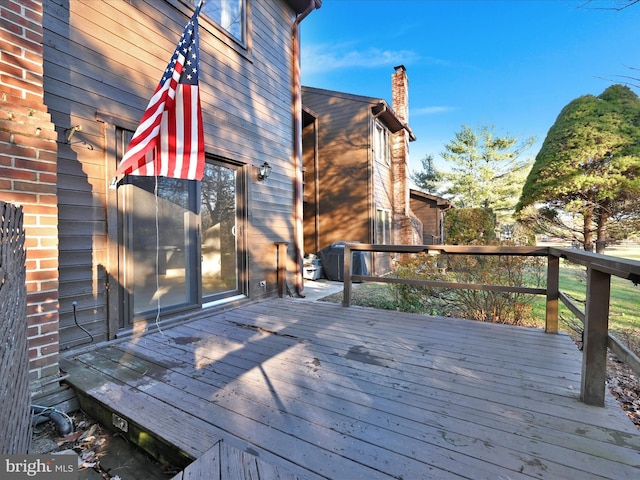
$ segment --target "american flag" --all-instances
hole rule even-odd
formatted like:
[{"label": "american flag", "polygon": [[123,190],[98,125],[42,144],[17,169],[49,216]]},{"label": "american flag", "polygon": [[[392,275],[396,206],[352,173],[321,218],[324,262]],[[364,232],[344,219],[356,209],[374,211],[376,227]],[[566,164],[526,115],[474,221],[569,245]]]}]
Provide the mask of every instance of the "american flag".
[{"label": "american flag", "polygon": [[116,171],[115,178],[124,175],[160,176],[196,180],[201,180],[204,173],[204,137],[198,85],[199,51],[198,17],[202,3],[201,1],[185,28],[180,40],[159,84],[154,93],[132,138],[128,148]]}]

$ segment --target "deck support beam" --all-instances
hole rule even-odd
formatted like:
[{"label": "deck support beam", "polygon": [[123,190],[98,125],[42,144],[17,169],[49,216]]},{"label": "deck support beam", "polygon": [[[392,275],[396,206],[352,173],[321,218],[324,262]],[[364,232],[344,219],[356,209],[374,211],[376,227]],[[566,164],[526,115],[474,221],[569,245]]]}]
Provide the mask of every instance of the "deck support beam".
[{"label": "deck support beam", "polygon": [[605,393],[608,335],[608,321],[610,297],[610,275],[589,266],[587,274],[587,288],[586,307],[583,340],[583,353],[581,391],[581,400],[587,404],[597,406],[604,406]]},{"label": "deck support beam", "polygon": [[546,306],[546,320],[545,329],[546,333],[558,334],[559,302],[559,282],[560,258],[556,256],[550,255],[548,256],[547,273],[547,283]]},{"label": "deck support beam", "polygon": [[285,294],[286,290],[286,268],[287,252],[288,242],[275,242],[277,249],[277,275],[278,297],[283,298]]}]

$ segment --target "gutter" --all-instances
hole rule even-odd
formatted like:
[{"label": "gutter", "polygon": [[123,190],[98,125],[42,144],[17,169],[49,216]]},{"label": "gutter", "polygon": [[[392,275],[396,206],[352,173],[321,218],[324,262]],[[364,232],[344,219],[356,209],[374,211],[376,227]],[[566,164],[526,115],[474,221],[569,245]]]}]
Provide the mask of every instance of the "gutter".
[{"label": "gutter", "polygon": [[304,238],[303,215],[303,174],[302,129],[302,91],[300,79],[300,40],[299,25],[312,11],[321,7],[323,0],[309,0],[309,4],[306,9],[297,15],[292,25],[292,48],[293,52],[292,73],[292,81],[293,135],[294,146],[293,151],[293,162],[295,174],[294,187],[295,192],[294,209],[295,262],[296,264],[294,281],[296,292],[300,297],[304,297],[303,264]]}]

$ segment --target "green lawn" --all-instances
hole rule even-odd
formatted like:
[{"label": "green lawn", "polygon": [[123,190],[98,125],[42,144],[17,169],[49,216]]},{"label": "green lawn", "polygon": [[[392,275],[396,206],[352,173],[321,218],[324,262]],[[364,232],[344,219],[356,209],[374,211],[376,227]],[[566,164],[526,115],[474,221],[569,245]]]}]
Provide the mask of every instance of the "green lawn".
[{"label": "green lawn", "polygon": [[[635,286],[632,282],[612,276],[611,287],[610,312],[610,329],[617,330],[640,329],[640,286]],[[586,296],[586,271],[584,267],[562,260],[560,274],[560,290],[569,295],[579,304],[584,312],[584,303]],[[617,246],[608,248],[605,253],[609,255],[636,260],[640,260],[640,246],[626,247]],[[534,316],[541,319],[542,325],[545,317],[545,299],[539,296],[534,303]],[[561,302],[560,307],[560,316],[566,318],[576,318]]]}]

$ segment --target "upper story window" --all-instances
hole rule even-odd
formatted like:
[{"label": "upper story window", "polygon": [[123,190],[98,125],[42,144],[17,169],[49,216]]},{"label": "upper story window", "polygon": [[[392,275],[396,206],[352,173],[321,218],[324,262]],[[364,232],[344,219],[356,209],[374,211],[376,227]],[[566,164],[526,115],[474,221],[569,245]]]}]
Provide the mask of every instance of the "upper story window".
[{"label": "upper story window", "polygon": [[374,123],[374,137],[373,141],[374,155],[376,161],[389,165],[390,163],[390,154],[389,135],[388,131],[377,119]]},{"label": "upper story window", "polygon": [[[201,12],[206,15],[231,36],[239,42],[244,45],[246,33],[246,0],[205,0]],[[192,0],[193,4],[197,4],[198,0]]]}]

